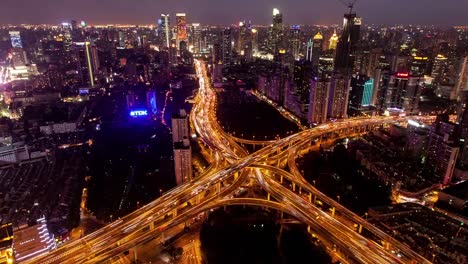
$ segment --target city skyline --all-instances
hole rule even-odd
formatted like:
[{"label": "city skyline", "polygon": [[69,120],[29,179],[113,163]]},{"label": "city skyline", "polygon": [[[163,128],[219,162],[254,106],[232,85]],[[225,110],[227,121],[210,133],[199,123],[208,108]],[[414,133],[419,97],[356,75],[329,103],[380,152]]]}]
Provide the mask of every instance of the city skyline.
[{"label": "city skyline", "polygon": [[[348,9],[339,1],[330,1],[320,0],[316,1],[296,0],[291,1],[277,0],[273,2],[263,1],[250,2],[245,0],[240,0],[233,2],[224,0],[220,1],[201,0],[196,3],[184,0],[175,2],[143,0],[139,3],[118,0],[118,1],[103,0],[96,4],[88,0],[78,2],[53,0],[32,2],[25,0],[5,0],[0,11],[0,24],[40,24],[44,23],[54,24],[73,19],[84,20],[91,24],[123,23],[138,24],[155,24],[161,13],[173,13],[186,12],[188,23],[197,22],[208,24],[234,24],[242,19],[250,19],[255,24],[261,24],[268,25],[271,21],[271,10],[278,7],[284,15],[285,23],[290,24],[341,24],[342,14]],[[463,25],[468,23],[464,10],[468,9],[468,3],[456,0],[450,0],[436,3],[419,0],[408,2],[402,0],[392,1],[380,1],[362,0],[357,2],[355,9],[359,15],[363,17],[366,24],[412,24],[448,26],[453,25]],[[23,9],[26,5],[29,9]],[[250,8],[245,8],[246,4]]]}]

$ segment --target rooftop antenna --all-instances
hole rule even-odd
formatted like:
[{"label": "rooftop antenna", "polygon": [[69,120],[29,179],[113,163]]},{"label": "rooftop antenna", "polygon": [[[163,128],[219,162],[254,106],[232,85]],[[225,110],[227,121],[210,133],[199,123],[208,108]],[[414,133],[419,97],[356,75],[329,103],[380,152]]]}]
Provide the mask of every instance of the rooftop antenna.
[{"label": "rooftop antenna", "polygon": [[353,10],[355,4],[357,0],[353,0],[347,1],[343,0],[339,0],[340,2],[349,8],[349,14],[351,14]]}]

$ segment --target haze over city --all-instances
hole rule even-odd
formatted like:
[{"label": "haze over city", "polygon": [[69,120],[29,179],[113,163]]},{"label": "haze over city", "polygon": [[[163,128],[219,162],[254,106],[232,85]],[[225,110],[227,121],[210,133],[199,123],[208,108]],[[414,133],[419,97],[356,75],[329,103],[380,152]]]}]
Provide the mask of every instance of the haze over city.
[{"label": "haze over city", "polygon": [[[41,0],[37,1],[21,0],[2,0],[2,7],[0,11],[0,23],[7,24],[32,23],[32,24],[57,23],[72,18],[81,19],[93,24],[125,23],[138,24],[154,24],[156,15],[162,13],[188,12],[190,21],[208,24],[232,24],[244,19],[252,20],[254,24],[262,24],[267,25],[271,23],[269,19],[272,8],[279,8],[285,14],[285,22],[289,24],[341,24],[340,16],[345,9],[338,1],[322,0],[239,0],[235,1],[227,0],[138,0],[134,1],[122,0],[83,0],[79,1],[67,0]],[[356,7],[367,24],[413,24],[436,25],[462,25],[468,23],[466,12],[468,8],[468,1],[458,0],[433,1],[428,0],[362,0],[357,2]]]}]

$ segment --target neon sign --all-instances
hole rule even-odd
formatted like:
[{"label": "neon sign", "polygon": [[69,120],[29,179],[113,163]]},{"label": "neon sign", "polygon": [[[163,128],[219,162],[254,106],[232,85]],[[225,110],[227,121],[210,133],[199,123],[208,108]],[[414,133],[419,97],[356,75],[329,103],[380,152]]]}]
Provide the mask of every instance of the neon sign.
[{"label": "neon sign", "polygon": [[148,116],[148,111],[146,110],[134,110],[130,112],[130,116],[134,117],[147,116]]},{"label": "neon sign", "polygon": [[409,73],[397,73],[397,77],[403,77],[404,78],[409,77]]}]

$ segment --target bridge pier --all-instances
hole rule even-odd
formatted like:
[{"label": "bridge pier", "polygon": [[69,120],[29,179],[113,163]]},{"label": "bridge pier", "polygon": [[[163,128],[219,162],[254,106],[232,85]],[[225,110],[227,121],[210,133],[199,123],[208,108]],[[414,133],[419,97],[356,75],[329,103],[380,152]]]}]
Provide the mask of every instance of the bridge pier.
[{"label": "bridge pier", "polygon": [[280,179],[280,183],[283,184],[283,176],[281,174]]},{"label": "bridge pier", "polygon": [[270,201],[271,200],[271,196],[270,193],[267,193],[267,200]]},{"label": "bridge pier", "polygon": [[216,185],[216,193],[219,193],[221,188],[221,182],[218,182]]},{"label": "bridge pier", "polygon": [[362,232],[362,228],[363,228],[362,224],[359,224],[358,233],[361,234]]},{"label": "bridge pier", "polygon": [[331,210],[331,214],[333,218],[335,215],[335,207],[332,207]]},{"label": "bridge pier", "polygon": [[172,211],[173,218],[175,218],[177,215],[177,208],[176,208],[173,210]]},{"label": "bridge pier", "polygon": [[292,184],[293,192],[295,192],[296,186],[294,182]]},{"label": "bridge pier", "polygon": [[308,196],[308,200],[310,204],[312,201],[312,193],[309,192]]}]

